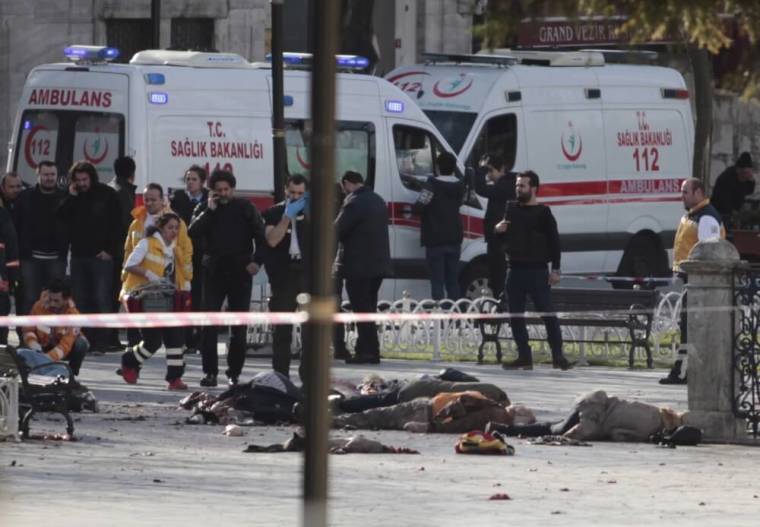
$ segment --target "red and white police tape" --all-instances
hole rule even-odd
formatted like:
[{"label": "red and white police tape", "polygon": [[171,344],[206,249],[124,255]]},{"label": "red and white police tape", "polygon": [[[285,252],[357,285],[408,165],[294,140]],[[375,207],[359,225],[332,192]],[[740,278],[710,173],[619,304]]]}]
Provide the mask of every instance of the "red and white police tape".
[{"label": "red and white police tape", "polygon": [[[185,312],[94,314],[23,316],[10,316],[0,317],[0,327],[19,326],[134,328],[201,326],[261,325],[303,324],[309,320],[309,314],[303,310],[298,312]],[[467,320],[502,320],[519,317],[532,318],[547,316],[580,316],[586,314],[620,315],[650,315],[654,313],[653,309],[603,311],[597,310],[562,312],[526,312],[521,314],[499,313],[461,313],[439,312],[417,313],[360,313],[346,312],[333,314],[333,321],[337,323],[376,322],[397,322]],[[687,311],[705,312],[730,311],[740,309],[734,306],[706,308],[691,307]]]}]

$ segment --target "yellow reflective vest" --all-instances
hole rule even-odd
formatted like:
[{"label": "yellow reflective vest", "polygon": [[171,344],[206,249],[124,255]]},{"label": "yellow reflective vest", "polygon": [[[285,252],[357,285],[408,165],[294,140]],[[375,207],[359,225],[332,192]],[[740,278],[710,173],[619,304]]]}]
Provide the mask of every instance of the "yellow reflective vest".
[{"label": "yellow reflective vest", "polygon": [[[125,259],[130,255],[140,240],[144,238],[145,232],[145,222],[148,214],[145,206],[139,206],[132,210],[131,214],[134,219],[129,227],[124,247],[124,251]],[[192,242],[188,234],[187,226],[184,221],[180,219],[180,228],[177,240],[176,245],[183,255],[182,261],[185,263],[183,271],[190,281],[193,275],[192,262],[193,247]],[[121,279],[124,284],[128,277],[126,272],[122,271]],[[163,212],[173,212],[170,208],[166,207]],[[179,267],[179,264],[175,262],[175,266]]]},{"label": "yellow reflective vest", "polygon": [[[144,269],[151,272],[162,278],[168,262],[164,252],[164,246],[159,233],[147,239],[148,246],[148,250],[145,257],[139,266]],[[175,278],[175,286],[179,289],[189,291],[192,277],[192,265],[191,261],[185,260],[186,256],[184,251],[180,249],[179,244],[175,244],[173,251],[174,256]],[[124,299],[128,293],[136,288],[149,282],[148,279],[142,276],[124,271],[125,277],[120,295],[120,298]]]},{"label": "yellow reflective vest", "polygon": [[680,271],[680,263],[688,258],[691,251],[699,240],[698,233],[700,219],[706,215],[714,217],[720,225],[720,238],[725,239],[726,235],[725,227],[722,225],[720,214],[710,203],[709,197],[687,211],[682,217],[677,229],[674,242],[673,255],[673,269],[676,273]]}]

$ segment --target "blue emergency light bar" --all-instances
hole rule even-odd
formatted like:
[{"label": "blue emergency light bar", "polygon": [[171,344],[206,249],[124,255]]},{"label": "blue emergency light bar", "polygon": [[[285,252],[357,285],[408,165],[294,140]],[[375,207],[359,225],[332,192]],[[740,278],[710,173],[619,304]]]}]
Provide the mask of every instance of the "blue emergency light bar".
[{"label": "blue emergency light bar", "polygon": [[64,56],[70,60],[76,62],[108,62],[117,58],[120,53],[118,49],[104,46],[71,45],[64,49]]},{"label": "blue emergency light bar", "polygon": [[[339,69],[358,70],[362,70],[369,67],[369,59],[358,55],[336,55],[336,64]],[[283,63],[295,67],[310,67],[313,63],[313,55],[309,53],[283,52]],[[270,63],[272,58],[271,54],[266,54],[266,60]]]},{"label": "blue emergency light bar", "polygon": [[162,73],[145,73],[144,76],[146,83],[152,85],[161,85],[165,84],[165,75]]}]

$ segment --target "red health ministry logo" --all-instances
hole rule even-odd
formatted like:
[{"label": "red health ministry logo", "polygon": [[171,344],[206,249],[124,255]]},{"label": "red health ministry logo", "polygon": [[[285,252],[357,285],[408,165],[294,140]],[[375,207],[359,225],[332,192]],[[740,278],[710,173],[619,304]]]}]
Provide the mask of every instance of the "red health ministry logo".
[{"label": "red health ministry logo", "polygon": [[571,162],[577,161],[581,155],[582,151],[582,139],[580,134],[574,127],[572,121],[569,121],[566,129],[562,132],[561,139],[561,146],[562,152],[566,159]]},{"label": "red health ministry logo", "polygon": [[473,85],[473,78],[469,77],[465,74],[460,74],[458,77],[438,80],[433,86],[433,92],[437,97],[444,98],[448,98],[455,97],[464,93]]},{"label": "red health ministry logo", "polygon": [[[84,158],[93,165],[97,165],[104,161],[108,155],[109,145],[108,140],[99,136],[90,144],[88,139],[86,139],[83,146],[83,150]],[[95,133],[99,134],[100,130],[96,128]]]},{"label": "red health ministry logo", "polygon": [[300,146],[296,146],[296,157],[298,162],[301,167],[307,170],[311,170],[311,163],[304,159],[301,154]]}]

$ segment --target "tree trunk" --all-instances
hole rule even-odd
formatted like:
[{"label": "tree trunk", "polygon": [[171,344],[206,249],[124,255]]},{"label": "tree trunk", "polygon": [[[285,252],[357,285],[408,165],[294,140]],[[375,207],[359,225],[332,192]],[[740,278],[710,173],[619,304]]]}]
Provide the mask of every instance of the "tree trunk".
[{"label": "tree trunk", "polygon": [[692,68],[694,82],[695,102],[694,106],[696,117],[694,145],[693,170],[692,176],[702,181],[709,187],[710,181],[710,163],[711,139],[713,116],[713,84],[711,59],[707,50],[698,48],[692,45],[688,45],[688,53]]}]

